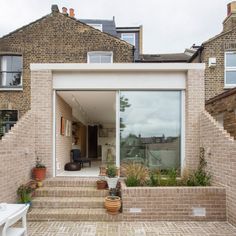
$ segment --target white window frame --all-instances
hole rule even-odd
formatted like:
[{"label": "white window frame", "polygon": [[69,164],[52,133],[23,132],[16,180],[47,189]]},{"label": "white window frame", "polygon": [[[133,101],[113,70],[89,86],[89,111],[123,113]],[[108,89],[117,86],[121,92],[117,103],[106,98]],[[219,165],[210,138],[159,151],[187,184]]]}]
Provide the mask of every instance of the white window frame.
[{"label": "white window frame", "polygon": [[90,23],[92,24],[89,23],[88,25],[96,29],[101,31],[102,33],[103,31],[103,25],[101,24],[94,24]]},{"label": "white window frame", "polygon": [[219,123],[220,126],[224,127],[224,112],[220,113],[214,116],[215,120]]},{"label": "white window frame", "polygon": [[103,55],[107,55],[111,56],[111,62],[110,60],[109,64],[112,63],[113,63],[113,52],[111,51],[91,51],[93,52],[88,52],[87,55],[87,63],[90,64],[104,64],[106,63],[102,63],[100,59],[100,62],[96,63],[91,63],[90,60],[90,56],[96,55],[102,57]]},{"label": "white window frame", "polygon": [[[127,42],[125,39],[126,34],[128,36],[129,35],[133,35],[133,43],[130,43],[134,46],[135,46],[135,42],[136,38],[135,37],[135,33],[131,32],[126,32],[128,33],[121,33],[121,39]],[[129,42],[128,41],[128,43],[129,43]]]},{"label": "white window frame", "polygon": [[235,54],[236,56],[236,51],[227,51],[226,53],[225,51],[224,64],[225,68],[224,73],[224,86],[225,88],[229,88],[236,87],[236,83],[232,84],[228,84],[226,81],[226,76],[227,72],[231,71],[235,71],[236,73],[236,66],[234,67],[227,67],[227,55],[231,54]]},{"label": "white window frame", "polygon": [[[7,56],[13,56],[11,57],[17,56],[22,58],[22,69],[21,73],[20,84],[16,86],[8,86],[4,85],[6,84],[6,78],[3,78],[3,82],[4,83],[0,84],[0,90],[6,91],[15,90],[23,90],[23,59],[22,55],[14,54],[0,54],[0,72],[4,72],[4,70],[2,70],[1,63],[1,58]],[[4,62],[5,66],[6,68],[7,66],[6,62],[5,64]]]}]

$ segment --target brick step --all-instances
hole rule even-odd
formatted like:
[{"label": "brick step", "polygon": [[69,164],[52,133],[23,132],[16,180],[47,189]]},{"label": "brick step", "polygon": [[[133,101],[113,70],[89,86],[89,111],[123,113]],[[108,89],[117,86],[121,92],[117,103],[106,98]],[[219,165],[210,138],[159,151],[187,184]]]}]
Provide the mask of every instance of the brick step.
[{"label": "brick step", "polygon": [[116,216],[110,215],[108,214],[104,208],[94,209],[87,209],[73,208],[75,209],[69,208],[56,209],[38,208],[32,208],[29,212],[26,218],[30,221],[120,221],[121,219],[121,214],[115,215]]},{"label": "brick step", "polygon": [[98,190],[94,187],[44,187],[36,189],[35,194],[36,197],[104,197],[108,195],[108,190]]},{"label": "brick step", "polygon": [[55,177],[57,178],[46,179],[43,184],[44,184],[45,187],[95,187],[96,185],[96,180],[98,180],[98,178],[87,178],[69,177]]},{"label": "brick step", "polygon": [[35,208],[91,208],[103,208],[104,204],[104,197],[37,197],[33,199],[32,203],[32,207]]}]

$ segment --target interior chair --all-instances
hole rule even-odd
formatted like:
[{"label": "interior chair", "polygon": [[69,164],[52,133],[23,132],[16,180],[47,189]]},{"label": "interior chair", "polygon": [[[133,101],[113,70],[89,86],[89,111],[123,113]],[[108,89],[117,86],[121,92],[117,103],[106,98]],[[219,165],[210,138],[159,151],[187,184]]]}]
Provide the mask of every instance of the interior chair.
[{"label": "interior chair", "polygon": [[[0,232],[0,236],[27,236],[27,229],[26,216],[29,206],[30,205],[26,205],[25,207],[13,215],[9,217],[8,218],[3,228],[1,234]],[[17,222],[21,219],[22,219],[22,226],[21,228],[13,227],[9,227],[11,226]]]},{"label": "interior chair", "polygon": [[86,158],[81,158],[81,154],[80,149],[72,149],[71,151],[72,161],[76,163],[80,163],[82,168],[84,163],[88,163],[91,168],[91,160],[90,160]]}]

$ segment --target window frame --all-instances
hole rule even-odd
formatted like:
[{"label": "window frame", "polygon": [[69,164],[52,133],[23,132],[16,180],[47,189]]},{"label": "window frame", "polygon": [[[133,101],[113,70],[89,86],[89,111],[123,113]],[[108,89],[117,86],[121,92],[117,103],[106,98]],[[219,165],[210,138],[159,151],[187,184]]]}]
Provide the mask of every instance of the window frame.
[{"label": "window frame", "polygon": [[[87,55],[87,63],[90,64],[112,64],[113,62],[113,52],[111,51],[90,51],[92,52],[88,52]],[[107,55],[111,56],[111,62],[107,63],[102,63],[101,61],[96,63],[90,62],[90,56],[94,56],[92,55],[97,55],[101,57],[103,56],[101,55]]]},{"label": "window frame", "polygon": [[227,72],[233,71],[231,72],[236,72],[236,66],[230,66],[232,67],[227,66],[227,55],[231,54],[235,54],[236,57],[236,51],[227,51],[226,53],[225,51],[224,62],[224,88],[231,88],[236,87],[236,82],[233,84],[231,84],[227,83]]},{"label": "window frame", "polygon": [[17,112],[17,120],[15,121],[7,121],[9,122],[3,121],[3,123],[5,127],[7,123],[10,125],[12,125],[9,130],[8,130],[2,133],[4,134],[2,136],[1,133],[0,134],[0,140],[1,138],[2,137],[7,133],[9,132],[7,131],[10,131],[12,126],[14,126],[19,120],[19,110],[15,109],[0,109],[1,113],[3,111],[13,111]]},{"label": "window frame", "polygon": [[125,33],[121,33],[121,39],[127,42],[128,43],[130,42],[128,42],[124,39],[124,35],[133,35],[133,45],[131,42],[130,44],[134,46],[136,46],[135,41],[136,43],[136,36],[134,32],[123,32]]},{"label": "window frame", "polygon": [[[8,57],[6,56],[15,57],[21,57],[22,59],[22,68],[20,72],[20,84],[18,85],[2,85],[0,82],[0,90],[6,91],[15,90],[23,90],[23,56],[20,54],[8,53],[10,54],[6,53],[2,54],[0,52],[0,65],[1,65],[2,56],[3,57]],[[2,73],[19,73],[19,71],[2,71],[0,66],[0,75]]]},{"label": "window frame", "polygon": [[103,25],[102,24],[94,23],[95,24],[91,23],[88,23],[88,25],[102,32],[103,32]]}]

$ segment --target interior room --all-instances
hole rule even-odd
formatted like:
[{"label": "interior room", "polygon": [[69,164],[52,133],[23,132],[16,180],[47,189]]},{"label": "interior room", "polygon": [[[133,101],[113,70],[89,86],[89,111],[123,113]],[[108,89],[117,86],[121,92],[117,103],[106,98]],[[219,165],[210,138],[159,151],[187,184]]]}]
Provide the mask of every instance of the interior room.
[{"label": "interior room", "polygon": [[[55,107],[56,113],[56,168],[57,176],[98,176],[100,172],[100,167],[105,166],[107,162],[115,162],[116,148],[116,91],[58,91],[56,97],[56,103]],[[79,161],[81,168],[80,170],[65,170],[65,164],[73,162],[77,162]]]}]

